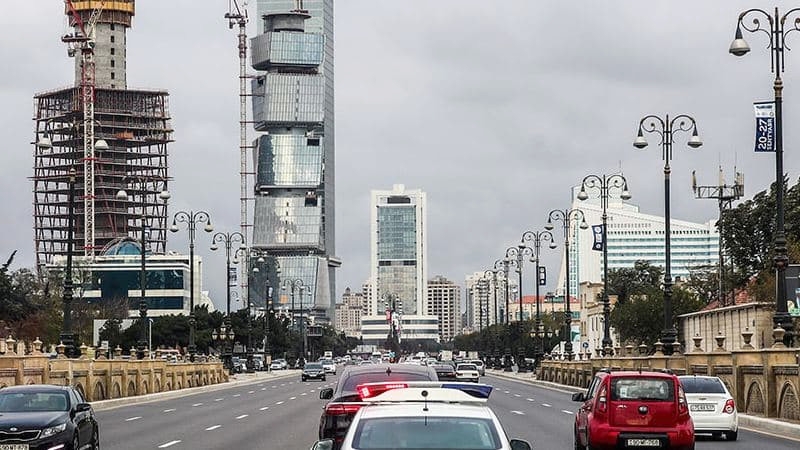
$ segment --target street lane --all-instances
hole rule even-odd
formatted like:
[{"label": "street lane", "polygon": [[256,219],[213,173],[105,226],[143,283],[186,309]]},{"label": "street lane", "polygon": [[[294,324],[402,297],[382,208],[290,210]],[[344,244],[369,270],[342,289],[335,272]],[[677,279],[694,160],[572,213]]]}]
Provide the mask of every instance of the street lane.
[{"label": "street lane", "polygon": [[[574,414],[579,404],[571,401],[571,394],[548,389],[527,383],[494,376],[487,370],[487,376],[482,378],[481,382],[495,386],[490,398],[489,404],[511,437],[524,439],[531,443],[535,450],[566,449],[573,449],[573,432]],[[716,441],[701,435],[696,441],[696,450],[714,449],[731,450],[737,449],[748,450],[756,448],[767,450],[796,450],[800,445],[797,441],[747,430],[740,428],[737,442]]]}]

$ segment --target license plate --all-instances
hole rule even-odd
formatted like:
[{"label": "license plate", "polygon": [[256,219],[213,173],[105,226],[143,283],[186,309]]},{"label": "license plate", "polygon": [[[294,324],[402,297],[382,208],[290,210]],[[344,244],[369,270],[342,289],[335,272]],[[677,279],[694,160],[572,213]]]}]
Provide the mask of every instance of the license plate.
[{"label": "license plate", "polygon": [[657,439],[627,439],[626,443],[628,447],[661,447],[661,442]]},{"label": "license plate", "polygon": [[690,404],[690,410],[693,411],[714,411],[715,409],[715,405],[713,404]]},{"label": "license plate", "polygon": [[29,450],[29,445],[27,444],[0,444],[0,450]]}]

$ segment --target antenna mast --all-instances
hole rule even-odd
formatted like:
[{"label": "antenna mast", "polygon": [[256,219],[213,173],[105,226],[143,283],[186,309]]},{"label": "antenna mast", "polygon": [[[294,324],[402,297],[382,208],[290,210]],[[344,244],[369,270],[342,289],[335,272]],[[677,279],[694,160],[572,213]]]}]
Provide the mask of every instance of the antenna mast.
[{"label": "antenna mast", "polygon": [[[722,168],[720,166],[718,183],[716,186],[710,185],[702,186],[698,186],[696,180],[695,171],[692,172],[692,187],[697,199],[717,199],[718,203],[719,211],[718,229],[720,238],[719,249],[719,290],[718,297],[721,306],[729,306],[726,292],[724,290],[725,265],[724,256],[724,248],[722,239],[723,233],[722,215],[724,211],[731,208],[732,202],[741,198],[744,194],[744,181],[743,174],[734,168],[735,175],[733,185],[727,185],[724,180]],[[731,304],[735,301],[732,297]]]}]

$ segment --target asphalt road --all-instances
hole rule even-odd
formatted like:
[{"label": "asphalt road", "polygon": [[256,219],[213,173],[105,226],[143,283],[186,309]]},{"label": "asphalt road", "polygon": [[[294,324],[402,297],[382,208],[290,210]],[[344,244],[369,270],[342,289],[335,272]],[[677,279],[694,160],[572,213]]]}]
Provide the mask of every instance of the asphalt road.
[{"label": "asphalt road", "polygon": [[[96,413],[101,426],[101,447],[120,450],[159,449],[222,449],[307,450],[316,441],[319,417],[325,401],[319,399],[319,389],[334,386],[337,376],[329,376],[326,382],[311,381],[302,383],[297,374],[287,378],[269,379],[254,384],[234,386],[217,391],[100,411]],[[480,380],[495,387],[489,402],[510,436],[527,440],[537,450],[572,449],[572,425],[577,404],[571,401],[570,394],[489,375]],[[798,449],[799,442],[740,429],[738,442],[698,440],[697,449],[754,449]]]}]

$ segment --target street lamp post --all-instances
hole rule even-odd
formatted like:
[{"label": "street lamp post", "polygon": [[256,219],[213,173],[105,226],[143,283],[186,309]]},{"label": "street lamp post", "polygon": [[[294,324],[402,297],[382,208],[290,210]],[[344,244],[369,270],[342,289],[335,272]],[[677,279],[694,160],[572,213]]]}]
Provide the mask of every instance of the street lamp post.
[{"label": "street lamp post", "polygon": [[196,353],[195,336],[196,326],[194,308],[194,268],[195,264],[194,257],[194,245],[196,226],[199,223],[205,223],[204,231],[209,233],[213,231],[213,227],[211,223],[210,216],[207,211],[179,211],[175,213],[170,231],[174,233],[179,231],[178,223],[185,223],[189,236],[189,245],[190,253],[189,257],[190,269],[190,302],[189,325],[189,337],[188,350],[191,360],[194,361],[194,356]]},{"label": "street lamp post", "polygon": [[[133,176],[126,176],[123,182],[129,185],[136,184],[140,200],[140,226],[141,230],[140,245],[140,291],[141,291],[139,304],[140,322],[140,338],[137,344],[137,355],[135,356],[139,359],[144,359],[144,350],[149,348],[147,336],[148,310],[148,304],[146,300],[146,250],[147,244],[146,227],[145,223],[146,219],[147,196],[145,187],[149,180],[145,177]],[[120,189],[116,194],[116,200],[125,201],[129,200],[129,195],[124,189]],[[166,202],[170,197],[169,191],[163,190],[159,195],[160,199]]]},{"label": "street lamp post", "polygon": [[[230,329],[232,326],[230,317],[231,301],[230,271],[232,262],[231,257],[233,248],[233,264],[239,264],[238,255],[242,254],[246,256],[245,252],[247,250],[245,237],[239,232],[217,232],[212,237],[212,245],[210,248],[213,252],[219,249],[217,244],[221,244],[225,247],[226,267],[226,272],[225,276],[226,282],[226,308],[225,325]],[[232,354],[227,353],[227,346],[226,353],[223,357],[227,366],[229,363],[229,358],[232,358]],[[233,247],[238,243],[238,247]]]},{"label": "street lamp post", "polygon": [[72,277],[72,257],[74,242],[74,200],[75,194],[76,172],[75,168],[70,168],[69,172],[68,215],[67,249],[65,275],[63,285],[63,315],[62,330],[60,334],[60,338],[61,344],[65,346],[65,354],[69,357],[77,357],[77,352],[75,335],[72,331],[71,318],[74,287]]},{"label": "street lamp post", "polygon": [[571,283],[570,260],[570,240],[572,233],[571,222],[580,220],[579,228],[584,230],[588,228],[583,211],[576,208],[561,210],[557,209],[550,211],[545,229],[550,230],[554,229],[553,221],[558,221],[562,222],[564,237],[565,259],[565,269],[566,273],[565,280],[565,325],[567,333],[564,350],[567,360],[572,360],[573,354],[571,327],[572,314],[571,313],[571,300],[570,287]]},{"label": "street lamp post", "polygon": [[613,351],[610,333],[610,307],[608,289],[607,214],[608,202],[611,189],[621,190],[620,197],[623,201],[631,198],[627,185],[627,181],[622,174],[602,175],[589,174],[582,181],[580,190],[577,197],[579,200],[583,201],[589,198],[587,188],[592,190],[597,189],[601,203],[602,211],[602,240],[603,262],[603,280],[604,284],[602,301],[603,303],[603,315],[604,329],[602,343],[604,355],[610,356]]},{"label": "street lamp post", "polygon": [[[529,250],[531,255],[531,260],[535,265],[535,281],[536,313],[534,327],[539,338],[538,341],[537,352],[535,356],[537,363],[544,353],[542,336],[540,335],[541,317],[540,290],[540,282],[539,278],[540,266],[540,258],[541,244],[544,242],[549,242],[549,248],[555,249],[556,245],[551,231],[525,231],[522,236],[520,247]],[[525,246],[526,242],[532,243],[533,247]],[[522,281],[520,276],[520,293],[521,291]],[[522,310],[522,302],[520,299],[520,311]],[[520,312],[520,319],[523,316]],[[520,272],[522,267],[520,263]]]},{"label": "street lamp post", "polygon": [[[793,31],[800,31],[799,18],[790,21],[793,25],[787,30],[783,27],[790,15],[798,15],[800,8],[793,8],[781,16],[776,6],[773,16],[763,10],[755,8],[744,11],[738,16],[735,38],[730,47],[729,52],[737,56],[743,56],[751,50],[742,36],[741,28],[749,32],[764,31],[769,37],[769,47],[771,51],[771,70],[775,75],[774,86],[775,130],[776,188],[776,227],[774,239],[774,252],[773,263],[776,273],[776,309],[773,319],[774,326],[782,328],[786,331],[784,339],[785,344],[793,345],[795,331],[792,319],[788,312],[785,271],[789,261],[787,253],[785,229],[784,183],[782,130],[782,95],[783,83],[781,75],[784,70],[784,48],[788,49],[785,42],[786,36]],[[750,27],[743,20],[749,15],[763,15],[767,20],[770,29],[762,28],[762,22],[755,16]]]},{"label": "street lamp post", "polygon": [[686,132],[692,132],[687,144],[690,148],[697,148],[701,146],[702,142],[699,137],[695,119],[683,113],[672,118],[667,114],[664,119],[654,115],[648,115],[642,118],[639,123],[638,132],[633,144],[637,149],[644,149],[648,144],[642,132],[659,134],[661,140],[662,152],[662,158],[664,162],[664,195],[665,229],[664,237],[665,243],[664,305],[664,327],[661,340],[667,354],[672,354],[677,337],[677,332],[672,319],[672,288],[673,282],[671,274],[671,232],[670,199],[670,181],[673,137],[675,132],[679,131]]},{"label": "street lamp post", "polygon": [[505,308],[504,312],[501,316],[501,323],[509,324],[509,293],[509,269],[511,262],[508,257],[502,258],[502,270],[504,275],[505,297]]},{"label": "street lamp post", "polygon": [[[304,284],[302,279],[296,278],[298,279],[285,279],[282,286],[282,290],[290,290],[291,306],[291,320],[290,318],[291,327],[293,331],[296,329],[295,322],[295,292],[298,291],[300,292],[301,305],[302,303],[302,294],[305,288]],[[302,355],[303,358],[306,355]]]},{"label": "street lamp post", "polygon": [[[519,322],[522,323],[522,281],[523,259],[526,254],[531,254],[531,249],[520,243],[518,246],[509,247],[506,251],[505,255],[509,265],[513,265],[516,269],[518,276],[519,302]],[[507,308],[507,316],[509,311],[508,304],[509,300],[507,296],[506,302]],[[510,324],[510,315],[508,323]]]}]

